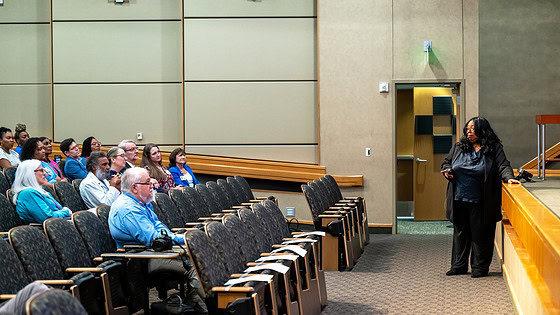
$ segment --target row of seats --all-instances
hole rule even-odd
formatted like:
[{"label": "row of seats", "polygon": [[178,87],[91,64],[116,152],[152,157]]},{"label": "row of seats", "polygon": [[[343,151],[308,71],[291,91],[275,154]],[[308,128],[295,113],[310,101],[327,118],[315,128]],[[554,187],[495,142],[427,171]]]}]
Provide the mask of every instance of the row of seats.
[{"label": "row of seats", "polygon": [[365,207],[365,200],[361,197],[344,197],[335,179],[330,174],[319,179],[301,186],[313,218],[315,229],[321,231],[326,231],[327,235],[324,240],[322,266],[324,270],[351,270],[363,251],[365,246],[369,243],[369,236],[367,214]]}]

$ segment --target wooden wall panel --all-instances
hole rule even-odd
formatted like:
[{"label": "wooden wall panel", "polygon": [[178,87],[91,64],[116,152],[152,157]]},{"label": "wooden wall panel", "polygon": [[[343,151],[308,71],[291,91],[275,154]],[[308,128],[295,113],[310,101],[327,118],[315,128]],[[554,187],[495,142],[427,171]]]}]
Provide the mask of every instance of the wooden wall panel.
[{"label": "wooden wall panel", "polygon": [[71,23],[59,22],[54,24],[54,83],[69,82],[142,82],[146,83],[161,82],[181,82],[181,76],[181,30],[179,21],[168,22],[118,22],[96,23],[81,22]]}]

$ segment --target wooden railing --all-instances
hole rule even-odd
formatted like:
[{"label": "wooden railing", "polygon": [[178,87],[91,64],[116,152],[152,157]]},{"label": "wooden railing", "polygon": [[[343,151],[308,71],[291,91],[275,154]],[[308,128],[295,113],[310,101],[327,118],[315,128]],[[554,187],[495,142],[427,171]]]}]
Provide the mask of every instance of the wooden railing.
[{"label": "wooden railing", "polygon": [[502,193],[502,206],[508,222],[504,222],[504,226],[511,224],[516,237],[520,241],[518,254],[526,251],[527,255],[519,255],[528,258],[524,264],[525,268],[534,288],[537,291],[543,307],[553,313],[560,312],[560,279],[557,274],[560,269],[560,219],[534,197],[522,185],[515,185],[503,184]]},{"label": "wooden railing", "polygon": [[[195,173],[226,176],[240,175],[245,177],[252,178],[305,183],[322,177],[326,175],[326,167],[319,165],[300,163],[282,162],[259,160],[198,155],[187,154],[187,163]],[[363,175],[332,175],[340,186],[363,186]],[[51,158],[55,155],[64,156],[61,151],[58,143],[53,143],[53,151]],[[169,161],[169,152],[162,152],[162,161],[164,165],[168,165]],[[109,147],[102,147],[102,151],[108,151]],[[140,148],[139,155],[141,157],[142,151]],[[139,158],[136,164],[139,164],[141,159]]]}]

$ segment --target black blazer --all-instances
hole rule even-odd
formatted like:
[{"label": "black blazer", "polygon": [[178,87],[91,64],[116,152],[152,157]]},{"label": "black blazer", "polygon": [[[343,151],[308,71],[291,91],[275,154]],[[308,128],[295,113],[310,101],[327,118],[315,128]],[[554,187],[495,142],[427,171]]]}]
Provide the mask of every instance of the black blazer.
[{"label": "black blazer", "polygon": [[[501,208],[501,181],[506,182],[510,179],[514,178],[512,169],[509,162],[506,157],[501,144],[497,144],[492,151],[483,154],[485,165],[485,175],[482,194],[484,215],[484,223],[488,224],[497,222],[502,219]],[[455,182],[452,178],[448,183],[446,198],[446,214],[448,219],[452,222],[454,221],[453,211],[455,190]],[[450,169],[453,162],[462,151],[458,141],[452,147],[449,153],[445,158],[441,166],[441,170]]]}]

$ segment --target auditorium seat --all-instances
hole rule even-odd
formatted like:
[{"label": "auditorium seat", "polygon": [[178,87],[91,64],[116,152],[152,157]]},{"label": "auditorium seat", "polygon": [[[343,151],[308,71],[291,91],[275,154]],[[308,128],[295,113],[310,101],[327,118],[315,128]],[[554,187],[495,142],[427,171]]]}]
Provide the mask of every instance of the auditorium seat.
[{"label": "auditorium seat", "polygon": [[78,212],[83,210],[87,210],[87,207],[81,198],[80,194],[74,189],[73,185],[67,182],[61,182],[63,181],[54,183],[54,190],[60,201],[62,206],[67,207],[74,212]]},{"label": "auditorium seat", "polygon": [[72,181],[72,185],[78,194],[80,194],[80,192],[79,188],[81,183],[83,179],[75,179]]},{"label": "auditorium seat", "polygon": [[26,304],[26,309],[27,315],[54,315],[63,314],[84,315],[88,315],[88,313],[81,303],[69,293],[58,289],[53,289],[38,294],[30,298],[30,299]]},{"label": "auditorium seat", "polygon": [[10,167],[3,170],[4,174],[8,182],[10,187],[11,187],[15,179],[15,174],[17,170],[17,167]]},{"label": "auditorium seat", "polygon": [[111,207],[107,205],[103,204],[100,204],[96,209],[96,213],[101,222],[108,232],[110,233],[109,230],[108,220]]},{"label": "auditorium seat", "polygon": [[0,170],[0,194],[5,196],[6,195],[6,191],[11,187],[11,185],[5,176],[3,171]]},{"label": "auditorium seat", "polygon": [[12,228],[16,226],[24,225],[25,223],[21,219],[15,209],[11,201],[8,200],[4,195],[0,195],[0,232],[6,232],[6,236],[8,231]]},{"label": "auditorium seat", "polygon": [[60,200],[54,191],[54,189],[46,185],[42,185],[41,187],[47,192],[60,204],[61,204]]}]

